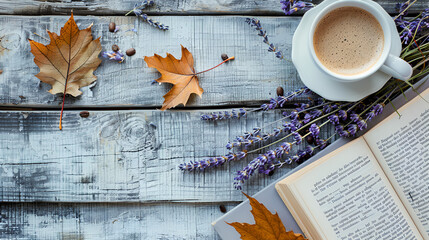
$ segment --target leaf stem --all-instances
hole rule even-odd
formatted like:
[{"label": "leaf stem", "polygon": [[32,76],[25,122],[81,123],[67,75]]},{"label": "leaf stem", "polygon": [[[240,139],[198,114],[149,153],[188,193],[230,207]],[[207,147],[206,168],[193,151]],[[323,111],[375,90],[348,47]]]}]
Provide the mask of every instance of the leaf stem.
[{"label": "leaf stem", "polygon": [[[65,91],[63,95],[62,105],[59,124],[59,129],[62,130],[62,120],[64,107],[65,99],[65,94],[66,96]],[[66,84],[67,86],[67,81]],[[66,90],[66,85],[65,88]]]},{"label": "leaf stem", "polygon": [[234,55],[233,57],[231,57],[225,60],[219,64],[209,69],[199,72],[195,73],[195,75],[196,75],[207,72],[216,68],[220,66],[226,62],[231,61],[229,60],[233,60],[235,59]]}]

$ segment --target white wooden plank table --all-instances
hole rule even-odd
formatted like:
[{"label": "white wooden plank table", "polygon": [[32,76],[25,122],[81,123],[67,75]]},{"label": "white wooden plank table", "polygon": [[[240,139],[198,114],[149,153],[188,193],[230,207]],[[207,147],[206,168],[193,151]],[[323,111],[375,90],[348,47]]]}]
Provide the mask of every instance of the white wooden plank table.
[{"label": "white wooden plank table", "polygon": [[[258,17],[274,43],[289,57],[292,36],[301,18],[300,13],[290,17],[283,16],[278,0],[247,1],[241,0],[177,0],[155,1],[157,5],[146,10],[153,18],[170,26],[170,31],[160,31],[131,16],[122,16],[134,6],[135,0],[90,0],[74,1],[0,0],[0,67],[4,72],[0,76],[0,239],[219,239],[209,223],[224,214],[218,208],[223,204],[228,211],[242,201],[244,197],[232,187],[234,172],[244,167],[248,161],[231,163],[212,171],[193,173],[182,173],[177,167],[179,163],[227,153],[224,144],[241,133],[281,118],[280,111],[250,113],[246,119],[212,123],[199,120],[200,113],[243,107],[253,109],[275,96],[277,86],[283,86],[287,92],[303,86],[291,62],[276,59],[252,28],[243,21],[249,15]],[[38,69],[29,50],[28,38],[48,43],[34,32],[46,37],[45,28],[57,33],[67,20],[72,8],[81,29],[94,22],[93,36],[101,36],[102,49],[109,50],[112,44],[117,44],[123,49],[134,47],[138,53],[121,64],[104,60],[95,73],[98,78],[95,86],[82,88],[83,95],[77,98],[66,97],[66,109],[63,121],[63,131],[58,130],[59,109],[62,98],[46,92],[51,88],[34,77]],[[142,57],[169,52],[180,57],[180,43],[193,52],[196,70],[203,70],[218,64],[222,53],[235,56],[235,60],[202,75],[200,81],[205,91],[202,99],[192,96],[187,106],[164,112],[157,111],[169,86],[150,85],[159,74],[146,66]],[[244,191],[252,195],[290,170],[283,168],[270,177],[255,176],[245,185]],[[378,0],[393,15],[397,1]],[[116,35],[109,32],[107,26],[112,20],[122,28]],[[429,0],[424,0],[414,5],[411,12],[428,7]],[[79,117],[79,113],[84,110],[90,113],[88,118]],[[137,28],[137,34],[126,29]]]}]

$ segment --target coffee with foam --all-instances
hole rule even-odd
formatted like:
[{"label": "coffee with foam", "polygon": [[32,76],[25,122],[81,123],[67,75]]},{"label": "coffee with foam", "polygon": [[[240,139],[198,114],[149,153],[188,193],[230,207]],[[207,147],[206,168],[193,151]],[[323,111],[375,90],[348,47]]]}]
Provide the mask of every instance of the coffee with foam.
[{"label": "coffee with foam", "polygon": [[346,75],[350,76],[362,73],[370,69],[380,59],[384,46],[384,36],[382,28],[377,19],[370,13],[360,8],[354,7],[343,7],[332,10],[321,19],[316,28],[313,39],[313,45],[318,59],[326,68],[335,73],[342,75]]}]

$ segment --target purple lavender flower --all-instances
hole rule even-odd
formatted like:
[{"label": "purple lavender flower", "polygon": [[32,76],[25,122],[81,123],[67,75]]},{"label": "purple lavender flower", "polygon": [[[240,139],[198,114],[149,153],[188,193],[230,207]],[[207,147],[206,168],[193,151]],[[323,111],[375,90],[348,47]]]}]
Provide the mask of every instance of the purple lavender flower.
[{"label": "purple lavender flower", "polygon": [[310,127],[309,130],[314,138],[317,138],[319,136],[320,130],[319,126],[317,124],[313,123]]},{"label": "purple lavender flower", "polygon": [[298,120],[292,120],[291,122],[295,127],[297,129],[301,128],[302,126],[303,128],[304,123],[302,121]]},{"label": "purple lavender flower", "polygon": [[139,5],[137,2],[134,6],[134,9],[132,10],[136,15],[140,15],[142,14],[142,10],[147,7],[149,7],[153,5],[154,5],[154,1],[152,0],[146,0],[142,1]]},{"label": "purple lavender flower", "polygon": [[348,131],[351,136],[355,136],[358,130],[358,128],[357,124],[350,124],[348,127]]},{"label": "purple lavender flower", "polygon": [[248,132],[246,132],[241,136],[236,137],[236,139],[232,142],[228,142],[226,146],[227,150],[231,150],[232,148],[243,147],[243,146],[248,147],[254,144],[266,141],[273,137],[277,137],[278,136],[282,133],[282,129],[276,128],[273,129],[273,133],[261,133],[261,128],[257,127],[255,128],[254,128],[252,133]]},{"label": "purple lavender flower", "polygon": [[119,62],[117,63],[121,63],[125,60],[124,55],[120,50],[118,51],[110,51],[102,52],[102,57],[111,60]]},{"label": "purple lavender flower", "polygon": [[267,156],[269,160],[274,160],[276,157],[276,151],[272,150],[268,150],[270,151],[267,151],[266,156]]},{"label": "purple lavender flower", "polygon": [[308,154],[306,155],[312,156],[315,150],[315,147],[309,146],[308,145],[305,149],[305,152]]},{"label": "purple lavender flower", "polygon": [[338,113],[338,117],[343,121],[347,120],[347,112],[344,110],[339,110]]},{"label": "purple lavender flower", "polygon": [[[403,41],[406,45],[407,44],[416,36],[421,33],[424,28],[429,28],[429,9],[425,9],[421,14],[421,17],[417,18],[416,18],[412,21],[411,22],[404,19],[404,16],[408,15],[407,11],[403,11],[409,6],[409,1],[405,2],[407,3],[399,4],[397,8],[399,9],[399,15],[395,20],[396,24],[400,31],[400,37]],[[426,40],[427,42],[427,37],[426,39],[421,43],[425,43]]]},{"label": "purple lavender flower", "polygon": [[275,44],[270,43],[268,39],[268,36],[265,30],[263,30],[260,20],[259,20],[255,18],[246,18],[245,22],[250,25],[250,26],[256,28],[254,29],[258,31],[258,35],[262,37],[263,37],[263,42],[268,45],[268,51],[270,52],[274,52],[276,57],[280,59],[284,59],[283,53],[277,49],[274,45]]},{"label": "purple lavender flower", "polygon": [[298,149],[297,154],[300,159],[305,157],[307,153],[305,152],[307,151],[299,150]]},{"label": "purple lavender flower", "polygon": [[328,116],[328,120],[330,120],[330,122],[334,125],[338,125],[339,123],[339,116],[337,114],[333,114],[333,115]]},{"label": "purple lavender flower", "polygon": [[311,114],[313,118],[315,118],[319,117],[323,115],[323,111],[321,110],[314,110],[310,112],[312,113]]},{"label": "purple lavender flower", "polygon": [[302,103],[298,104],[294,104],[299,107],[296,108],[297,111],[302,112],[306,110],[306,109],[310,107],[310,104],[306,103]]},{"label": "purple lavender flower", "polygon": [[284,154],[288,154],[292,147],[292,144],[288,142],[285,142],[280,145],[280,146],[276,148],[276,156],[277,158],[281,158]]},{"label": "purple lavender flower", "polygon": [[282,131],[281,129],[277,128],[276,127],[273,131],[274,133],[274,137],[275,137],[279,136]]},{"label": "purple lavender flower", "polygon": [[355,122],[359,121],[360,118],[358,114],[352,113],[354,114],[350,114],[350,119],[354,122]]},{"label": "purple lavender flower", "polygon": [[376,111],[372,110],[366,114],[366,121],[370,120],[375,117],[375,112]]},{"label": "purple lavender flower", "polygon": [[236,154],[232,153],[230,153],[224,156],[218,157],[214,157],[194,162],[192,161],[188,163],[183,163],[179,165],[179,169],[183,170],[184,171],[192,171],[199,170],[201,171],[206,169],[223,165],[225,162],[236,161],[240,160],[246,157],[247,155],[247,151],[241,151]]},{"label": "purple lavender flower", "polygon": [[299,116],[299,115],[298,111],[294,110],[289,114],[289,118],[292,120],[296,120]]},{"label": "purple lavender flower", "polygon": [[264,155],[261,155],[251,161],[243,170],[239,171],[236,173],[236,177],[234,177],[234,187],[239,190],[242,189],[242,185],[246,179],[247,180],[260,166],[262,166],[268,161],[268,157]]},{"label": "purple lavender flower", "polygon": [[326,104],[328,105],[324,105],[323,108],[323,112],[325,113],[329,113],[334,110],[338,108],[338,105],[336,104]]},{"label": "purple lavender flower", "polygon": [[202,114],[201,116],[201,120],[209,120],[214,121],[221,120],[234,119],[238,119],[246,116],[247,115],[247,111],[244,109],[240,109],[236,110],[233,110],[230,112],[227,111],[221,112],[216,113],[216,112],[206,114]]},{"label": "purple lavender flower", "polygon": [[357,122],[357,127],[358,125],[359,130],[363,130],[367,128],[367,122],[364,120],[360,118]]},{"label": "purple lavender flower", "polygon": [[328,144],[329,143],[325,140],[318,138],[317,138],[315,142],[317,147],[321,150],[323,150]]},{"label": "purple lavender flower", "polygon": [[157,28],[161,30],[168,30],[169,28],[169,27],[163,24],[152,19],[146,14],[144,14],[142,10],[147,7],[153,6],[154,2],[153,0],[146,0],[139,4],[135,4],[134,9],[127,13],[126,15],[127,15],[132,12],[137,16],[140,17],[150,25]]},{"label": "purple lavender flower", "polygon": [[289,122],[284,122],[283,125],[284,129],[283,127],[283,131],[287,132],[291,132],[299,130],[298,129],[293,123]]},{"label": "purple lavender flower", "polygon": [[282,9],[285,14],[286,15],[290,15],[300,10],[308,10],[315,6],[314,4],[302,1],[288,0],[281,0],[280,2],[282,5]]},{"label": "purple lavender flower", "polygon": [[408,12],[404,10],[407,9],[409,5],[409,1],[407,1],[403,3],[398,3],[396,6],[396,8],[400,14],[398,17],[399,18],[403,18],[404,15],[405,17],[408,13]]},{"label": "purple lavender flower", "polygon": [[375,112],[375,116],[376,116],[382,113],[382,112],[384,108],[384,104],[379,104],[381,103],[377,104],[372,108],[372,112],[373,111]]},{"label": "purple lavender flower", "polygon": [[302,136],[297,132],[293,132],[293,135],[296,145],[298,145],[302,143]]},{"label": "purple lavender flower", "polygon": [[312,114],[308,113],[307,112],[304,116],[304,118],[303,123],[306,124],[310,122],[314,117]]},{"label": "purple lavender flower", "polygon": [[150,25],[157,28],[161,30],[168,30],[169,28],[169,26],[167,26],[159,22],[154,20],[147,16],[149,15],[146,14],[142,14],[140,15],[136,15],[139,16]]},{"label": "purple lavender flower", "polygon": [[344,137],[349,137],[350,135],[350,133],[346,130],[345,129],[343,125],[337,125],[335,128],[335,130],[339,136]]}]

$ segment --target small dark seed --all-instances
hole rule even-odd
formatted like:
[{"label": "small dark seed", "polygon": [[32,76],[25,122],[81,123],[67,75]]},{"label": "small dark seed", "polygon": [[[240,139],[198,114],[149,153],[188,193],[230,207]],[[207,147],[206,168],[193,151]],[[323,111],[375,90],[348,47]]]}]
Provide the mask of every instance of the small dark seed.
[{"label": "small dark seed", "polygon": [[306,137],[306,140],[308,144],[313,144],[314,142],[314,137],[310,135]]},{"label": "small dark seed", "polygon": [[21,95],[18,97],[23,100],[27,98],[26,97]]},{"label": "small dark seed", "polygon": [[284,96],[284,90],[280,85],[277,89],[277,95],[280,96]]},{"label": "small dark seed", "polygon": [[119,51],[120,49],[118,45],[114,44],[113,46],[112,44],[112,50],[115,52]]},{"label": "small dark seed", "polygon": [[224,205],[220,205],[219,208],[222,213],[226,213],[227,211],[226,207]]},{"label": "small dark seed", "polygon": [[229,58],[227,54],[223,53],[221,56],[222,60],[224,61],[228,59]]},{"label": "small dark seed", "polygon": [[85,118],[89,117],[90,113],[87,111],[84,111],[80,112],[79,116],[80,114],[80,117]]},{"label": "small dark seed", "polygon": [[129,56],[133,56],[136,52],[137,51],[133,48],[129,48],[131,49],[126,50],[126,54]]},{"label": "small dark seed", "polygon": [[110,32],[114,32],[115,31],[116,25],[114,22],[111,22],[109,25],[109,30]]}]

